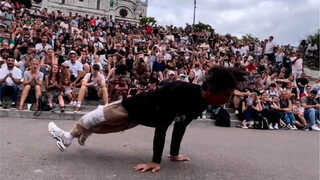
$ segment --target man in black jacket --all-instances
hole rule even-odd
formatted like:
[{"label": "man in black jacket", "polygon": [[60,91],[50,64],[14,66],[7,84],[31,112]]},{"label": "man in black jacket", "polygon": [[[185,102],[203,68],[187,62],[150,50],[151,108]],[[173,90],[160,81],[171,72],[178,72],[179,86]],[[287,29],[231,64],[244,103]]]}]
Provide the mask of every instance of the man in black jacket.
[{"label": "man in black jacket", "polygon": [[173,82],[153,92],[147,93],[142,93],[127,99],[108,104],[102,108],[99,108],[85,115],[78,121],[70,132],[63,131],[52,122],[49,123],[48,128],[51,135],[57,140],[57,144],[60,150],[64,151],[67,147],[71,145],[73,138],[78,138],[79,145],[83,145],[88,136],[92,133],[109,133],[123,131],[134,127],[138,125],[143,125],[155,128],[155,132],[153,146],[153,155],[152,162],[135,166],[134,169],[143,172],[151,169],[153,173],[159,170],[165,141],[166,132],[168,128],[172,123],[175,117],[179,117],[181,119],[174,123],[172,138],[170,149],[170,160],[175,161],[186,161],[190,159],[183,155],[179,155],[179,151],[181,142],[186,129],[190,122],[195,119],[210,105],[215,108],[230,101],[231,97],[238,82],[245,80],[246,73],[237,69],[220,67],[214,67],[209,72],[209,74],[202,86],[184,82],[178,81]]}]

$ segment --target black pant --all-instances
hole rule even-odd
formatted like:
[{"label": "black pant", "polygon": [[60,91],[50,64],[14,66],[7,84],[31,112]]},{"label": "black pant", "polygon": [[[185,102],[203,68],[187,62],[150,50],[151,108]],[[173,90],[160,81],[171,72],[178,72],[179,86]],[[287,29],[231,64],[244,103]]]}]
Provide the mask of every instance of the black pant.
[{"label": "black pant", "polygon": [[261,113],[263,116],[267,118],[269,124],[271,123],[273,124],[278,123],[279,125],[280,121],[279,111],[274,109],[263,109]]}]

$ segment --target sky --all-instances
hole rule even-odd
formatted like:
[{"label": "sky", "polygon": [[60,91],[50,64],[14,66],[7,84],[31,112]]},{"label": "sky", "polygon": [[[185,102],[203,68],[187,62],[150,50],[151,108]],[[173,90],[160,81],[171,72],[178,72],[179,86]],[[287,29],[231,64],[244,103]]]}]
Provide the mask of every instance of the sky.
[{"label": "sky", "polygon": [[[316,33],[317,29],[319,29],[319,0],[197,0],[195,21],[197,24],[200,20],[203,23],[211,25],[215,30],[215,32],[223,35],[229,33],[235,36],[240,37],[246,34],[250,34],[261,39],[267,39],[270,35],[274,36],[274,41],[280,45],[285,45],[289,44],[297,47],[301,40],[306,38],[308,35]],[[182,26],[185,27],[186,23],[192,24],[193,18],[194,0],[149,0],[147,14],[148,17],[155,17],[158,25],[173,25],[178,27]]]}]

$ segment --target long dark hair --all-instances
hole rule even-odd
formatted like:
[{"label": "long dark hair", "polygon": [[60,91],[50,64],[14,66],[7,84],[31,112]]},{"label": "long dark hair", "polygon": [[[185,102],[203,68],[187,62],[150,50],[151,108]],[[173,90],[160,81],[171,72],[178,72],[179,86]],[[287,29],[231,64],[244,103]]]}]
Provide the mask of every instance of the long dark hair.
[{"label": "long dark hair", "polygon": [[[52,65],[52,66],[49,76],[48,75],[49,81],[50,81],[52,77],[53,71],[53,67],[56,66],[59,68],[59,65],[56,64]],[[59,84],[60,82],[60,73],[58,69],[58,72],[56,74],[56,80]]]},{"label": "long dark hair", "polygon": [[209,70],[208,74],[209,74],[202,86],[203,91],[204,90],[208,90],[209,88],[212,93],[217,94],[226,90],[229,88],[236,88],[238,84],[238,83],[242,82],[246,80],[248,74],[244,71],[239,69],[233,68],[218,67],[214,67]]}]

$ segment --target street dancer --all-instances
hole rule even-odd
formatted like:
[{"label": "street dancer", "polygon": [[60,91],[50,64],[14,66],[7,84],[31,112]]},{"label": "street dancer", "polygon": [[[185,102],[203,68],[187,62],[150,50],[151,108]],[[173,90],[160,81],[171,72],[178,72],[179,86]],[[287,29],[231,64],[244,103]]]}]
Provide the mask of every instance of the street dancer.
[{"label": "street dancer", "polygon": [[215,108],[229,102],[238,82],[244,81],[246,76],[245,72],[233,68],[213,67],[209,72],[204,83],[200,86],[195,84],[179,81],[175,81],[155,91],[148,93],[142,93],[121,101],[117,101],[106,105],[102,108],[98,108],[80,118],[76,123],[73,129],[69,132],[63,131],[52,122],[49,123],[48,128],[51,136],[57,140],[57,144],[60,150],[63,151],[70,147],[71,143],[74,138],[78,138],[78,143],[83,146],[85,141],[91,133],[110,133],[123,131],[134,127],[138,125],[142,125],[156,128],[155,131],[153,146],[153,156],[152,161],[146,164],[141,164],[134,167],[134,169],[143,172],[151,169],[153,173],[159,171],[165,141],[166,131],[176,117],[180,119],[174,123],[170,151],[169,159],[173,161],[188,161],[189,157],[179,154],[180,145],[186,129],[190,122],[195,119],[210,105]]}]

